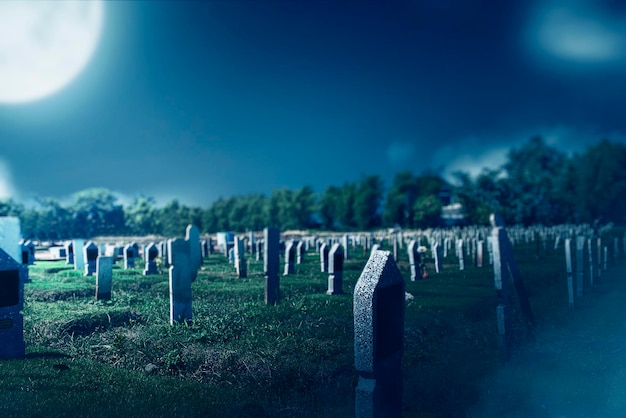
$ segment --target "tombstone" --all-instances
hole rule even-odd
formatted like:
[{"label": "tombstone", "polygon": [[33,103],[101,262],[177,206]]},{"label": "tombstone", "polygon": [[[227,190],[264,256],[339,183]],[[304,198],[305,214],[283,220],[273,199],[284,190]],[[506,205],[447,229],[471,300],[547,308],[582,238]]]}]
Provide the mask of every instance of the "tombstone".
[{"label": "tombstone", "polygon": [[238,278],[247,278],[247,266],[245,256],[245,249],[243,241],[241,238],[235,237],[234,252],[235,261],[234,262]]},{"label": "tombstone", "polygon": [[285,247],[284,266],[284,270],[283,275],[295,274],[296,247],[294,240],[289,240]]},{"label": "tombstone", "polygon": [[334,295],[343,294],[343,274],[344,254],[343,246],[335,242],[328,254],[328,272],[329,274],[327,295]]},{"label": "tombstone", "polygon": [[21,252],[19,243],[21,238],[20,220],[16,217],[0,217],[0,248],[2,249],[17,262],[21,262]]},{"label": "tombstone", "polygon": [[304,248],[305,242],[300,240],[296,246],[296,264],[302,264],[302,261],[304,253]]},{"label": "tombstone", "polygon": [[23,245],[27,252],[26,257],[26,264],[31,265],[33,265],[35,261],[35,253],[36,247],[34,243],[30,241],[26,241]]},{"label": "tombstone", "polygon": [[260,261],[262,256],[263,256],[263,241],[257,241],[255,244],[256,248],[256,252],[255,250],[256,256],[256,261]]},{"label": "tombstone", "polygon": [[601,277],[602,271],[602,243],[601,238],[597,238],[596,242],[597,248],[597,266],[596,270],[598,279],[602,278]]},{"label": "tombstone", "polygon": [[583,255],[585,240],[585,236],[577,236],[576,241],[576,278],[577,276],[576,285],[576,294],[579,298],[583,296],[583,280],[584,278]]},{"label": "tombstone", "polygon": [[132,245],[128,245],[123,248],[124,265],[124,269],[128,269],[135,268],[135,249]]},{"label": "tombstone", "polygon": [[476,243],[476,266],[480,268],[484,267],[483,266],[484,252],[484,241],[479,239]]},{"label": "tombstone", "polygon": [[328,272],[329,248],[329,247],[326,243],[322,243],[319,251],[320,255],[320,268],[322,273],[324,273]]},{"label": "tombstone", "polygon": [[493,228],[491,233],[493,248],[494,282],[498,299],[498,305],[496,309],[499,343],[503,362],[508,361],[513,338],[511,324],[510,309],[509,274],[512,279],[517,293],[519,305],[526,327],[529,331],[533,327],[535,322],[521,274],[513,254],[513,249],[504,226],[504,219],[498,214],[490,214],[490,222]]},{"label": "tombstone", "polygon": [[590,286],[594,286],[594,268],[593,251],[592,238],[588,238],[587,243],[588,248],[589,270],[589,278]]},{"label": "tombstone", "polygon": [[379,250],[380,250],[380,245],[378,244],[373,244],[371,248],[370,255]]},{"label": "tombstone", "polygon": [[566,269],[566,274],[568,294],[568,300],[570,309],[574,309],[574,304],[575,302],[574,297],[573,258],[572,242],[570,238],[566,238],[564,242],[565,253]]},{"label": "tombstone", "polygon": [[98,256],[96,262],[96,289],[95,300],[111,300],[112,269],[113,265],[113,256]]},{"label": "tombstone", "polygon": [[279,246],[280,235],[279,230],[275,228],[268,227],[264,229],[264,248],[263,252],[264,260],[265,290],[265,303],[268,305],[276,305],[279,298],[279,265],[280,261]]},{"label": "tombstone", "polygon": [[142,274],[147,275],[158,274],[158,268],[156,260],[159,254],[158,248],[153,241],[146,248],[144,252],[145,264],[145,268]]},{"label": "tombstone", "polygon": [[207,258],[209,254],[208,251],[208,244],[206,239],[201,241],[202,256],[203,258]]},{"label": "tombstone", "polygon": [[457,255],[459,263],[459,270],[464,270],[464,255],[463,248],[464,240],[462,239],[458,239],[460,240],[457,240]]},{"label": "tombstone", "polygon": [[85,272],[84,276],[89,276],[93,275],[96,271],[96,261],[99,255],[99,249],[93,242],[89,241],[83,249],[83,255],[85,262],[85,267],[84,265]]},{"label": "tombstone", "polygon": [[27,266],[29,263],[29,250],[24,244],[20,244],[20,256],[19,260],[22,264]]},{"label": "tombstone", "polygon": [[255,241],[255,236],[253,231],[250,231],[249,234],[249,243],[250,253],[251,255],[255,253],[256,248]]},{"label": "tombstone", "polygon": [[403,354],[405,310],[405,284],[401,274],[389,251],[378,251],[372,253],[359,278],[354,290],[354,345],[355,367],[359,375],[359,379],[355,392],[355,417],[402,417],[402,382],[401,363]]},{"label": "tombstone", "polygon": [[411,240],[407,248],[409,260],[410,268],[410,281],[416,281],[417,279],[421,279],[421,272],[419,271],[421,262],[420,252],[418,251],[419,245],[415,240]]},{"label": "tombstone", "polygon": [[72,241],[65,243],[66,255],[66,264],[69,265],[74,264],[74,258],[73,243]]},{"label": "tombstone", "polygon": [[170,301],[170,324],[172,325],[185,322],[189,324],[192,320],[192,293],[191,289],[192,277],[192,267],[190,254],[191,250],[188,240],[178,238],[168,240],[168,253],[170,257],[169,279]]},{"label": "tombstone", "polygon": [[85,267],[84,264],[85,263],[83,250],[84,244],[84,239],[73,239],[74,261],[74,270],[83,271]]},{"label": "tombstone", "polygon": [[392,236],[394,237],[392,243],[393,247],[393,257],[396,262],[398,261],[398,255],[399,245],[397,237],[397,235]]},{"label": "tombstone", "polygon": [[432,254],[434,261],[435,269],[436,273],[440,273],[442,270],[442,256],[441,251],[442,253],[441,247],[438,243],[434,243],[433,247],[432,248]]},{"label": "tombstone", "polygon": [[230,264],[234,264],[235,260],[235,256],[234,247],[232,247],[228,249],[228,260]]},{"label": "tombstone", "polygon": [[[0,359],[12,359],[25,357],[25,345],[23,333],[24,285],[28,278],[28,267],[22,265],[15,259],[1,248],[0,249]],[[15,241],[15,247],[18,247],[19,239]]]},{"label": "tombstone", "polygon": [[202,264],[202,253],[200,243],[200,233],[199,229],[195,225],[189,224],[186,229],[186,234],[185,239],[189,242],[190,250],[190,259],[192,276],[192,280],[196,279],[198,270],[199,270]]},{"label": "tombstone", "polygon": [[343,250],[344,254],[344,258],[345,260],[349,259],[349,237],[346,233],[342,238],[342,245],[344,248]]}]

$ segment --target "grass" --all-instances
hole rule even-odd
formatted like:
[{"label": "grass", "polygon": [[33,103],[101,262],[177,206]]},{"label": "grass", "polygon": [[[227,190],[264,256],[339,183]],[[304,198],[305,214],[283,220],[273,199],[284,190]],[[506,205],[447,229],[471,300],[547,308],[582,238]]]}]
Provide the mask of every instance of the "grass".
[{"label": "grass", "polygon": [[[354,387],[358,378],[353,365],[352,291],[366,260],[361,250],[352,252],[344,267],[344,295],[326,296],[327,274],[319,272],[319,258],[314,252],[307,253],[295,276],[281,277],[279,305],[272,307],[264,306],[262,262],[248,258],[248,278],[239,280],[224,255],[215,254],[205,260],[193,286],[193,324],[169,326],[169,291],[167,275],[143,276],[140,262],[134,270],[121,270],[119,261],[113,271],[113,296],[111,301],[94,301],[95,279],[76,272],[62,262],[39,262],[30,268],[31,283],[25,284],[25,320],[26,360],[0,361],[0,416],[155,416],[264,417],[353,417]],[[403,364],[404,416],[462,416],[479,398],[482,380],[500,368],[495,321],[496,300],[491,266],[473,267],[466,259],[466,269],[459,272],[456,258],[449,254],[439,275],[430,267],[428,278],[414,282],[407,281],[406,291],[415,297],[407,302]],[[568,310],[562,247],[537,254],[533,244],[515,246],[516,257],[523,274],[539,326],[551,326],[567,319]],[[406,280],[409,276],[408,259],[403,251],[398,265]],[[520,344],[528,336],[520,332]]]}]

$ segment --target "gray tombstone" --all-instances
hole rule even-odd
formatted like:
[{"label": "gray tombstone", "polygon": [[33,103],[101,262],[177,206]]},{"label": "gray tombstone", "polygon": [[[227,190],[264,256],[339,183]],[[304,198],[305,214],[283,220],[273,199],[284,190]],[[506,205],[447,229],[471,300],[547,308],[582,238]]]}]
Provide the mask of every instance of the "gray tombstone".
[{"label": "gray tombstone", "polygon": [[70,265],[74,264],[74,250],[73,243],[74,242],[70,241],[65,244],[66,256],[66,265]]},{"label": "gray tombstone", "polygon": [[565,253],[566,269],[566,277],[567,281],[568,297],[569,306],[572,310],[574,307],[574,291],[573,264],[573,257],[572,242],[570,238],[566,238],[564,242]]},{"label": "gray tombstone", "polygon": [[434,243],[433,247],[432,248],[432,254],[434,261],[435,269],[436,273],[440,273],[442,270],[442,251],[441,247],[438,243]]},{"label": "gray tombstone", "polygon": [[577,236],[576,239],[576,293],[577,297],[583,297],[584,265],[583,253],[584,254],[585,236]]},{"label": "gray tombstone", "polygon": [[355,367],[359,375],[355,396],[355,417],[402,417],[402,382],[401,363],[403,354],[405,310],[405,284],[401,274],[389,251],[379,251],[372,253],[359,278],[354,290],[354,345]]},{"label": "gray tombstone", "polygon": [[98,256],[96,263],[96,289],[95,300],[110,300],[111,298],[113,256]]},{"label": "gray tombstone", "polygon": [[484,260],[484,241],[479,239],[476,243],[477,247],[476,248],[476,266],[480,268],[484,267],[483,266]]},{"label": "gray tombstone", "polygon": [[145,267],[143,274],[146,275],[158,274],[158,269],[156,259],[158,257],[159,253],[158,249],[154,242],[153,242],[148,245],[144,251]]},{"label": "gray tombstone", "polygon": [[195,225],[189,224],[186,229],[186,239],[189,243],[190,253],[190,259],[192,276],[192,280],[196,279],[198,270],[199,270],[202,264],[202,252],[200,242],[200,233],[199,229]]},{"label": "gray tombstone", "polygon": [[296,249],[296,242],[290,239],[285,246],[284,267],[283,275],[295,274]]},{"label": "gray tombstone", "polygon": [[[4,250],[0,248],[0,359],[6,359],[23,358],[25,355],[25,345],[23,333],[23,316],[22,312],[24,308],[24,284],[28,279],[28,267],[22,265]],[[14,242],[17,248],[17,246],[18,240]]]},{"label": "gray tombstone", "polygon": [[245,257],[245,248],[244,243],[242,238],[235,237],[234,250],[235,266],[237,273],[238,278],[247,278],[247,265]]},{"label": "gray tombstone", "polygon": [[263,251],[264,261],[265,289],[265,303],[268,305],[276,305],[279,298],[279,266],[280,262],[279,247],[280,234],[278,229],[269,227],[264,229],[264,247]]},{"label": "gray tombstone", "polygon": [[17,262],[21,261],[20,241],[21,237],[20,220],[16,217],[0,217],[0,248],[2,249]]},{"label": "gray tombstone", "polygon": [[410,269],[410,280],[415,281],[421,278],[421,273],[419,270],[421,262],[420,254],[418,250],[419,246],[415,240],[411,240],[407,248],[408,255],[409,259]]},{"label": "gray tombstone", "polygon": [[329,247],[326,243],[322,243],[319,250],[320,258],[320,268],[322,273],[328,272],[329,251],[330,251]]},{"label": "gray tombstone", "polygon": [[457,250],[456,254],[458,258],[459,264],[459,270],[464,270],[464,256],[463,247],[464,241],[463,239],[459,239],[458,241],[457,239]]},{"label": "gray tombstone", "polygon": [[594,266],[593,251],[592,238],[588,238],[587,244],[588,248],[589,270],[589,278],[590,286],[594,286]]},{"label": "gray tombstone", "polygon": [[85,276],[89,276],[93,275],[96,271],[96,261],[99,255],[99,247],[92,242],[90,240],[83,249],[83,259],[85,260],[85,264],[84,268],[85,272]]},{"label": "gray tombstone", "polygon": [[83,254],[84,240],[82,239],[73,239],[74,261],[74,270],[80,271],[84,270],[84,252]]},{"label": "gray tombstone", "polygon": [[[296,264],[302,264],[303,256],[304,255],[305,241],[299,241],[296,246]],[[306,242],[308,243],[308,239]]]},{"label": "gray tombstone", "polygon": [[192,270],[189,241],[186,240],[180,239],[168,240],[168,252],[170,256],[169,280],[170,298],[170,324],[188,322],[192,322],[192,293],[191,289],[192,275]]},{"label": "gray tombstone", "polygon": [[344,253],[343,246],[335,242],[328,254],[328,272],[329,274],[327,295],[334,295],[343,294],[343,275]]},{"label": "gray tombstone", "polygon": [[128,245],[123,248],[124,265],[124,269],[130,269],[135,267],[135,250],[134,246],[130,245]]},{"label": "gray tombstone", "polygon": [[344,253],[344,258],[345,260],[349,259],[349,237],[346,233],[342,238],[342,245],[344,249],[343,251]]}]

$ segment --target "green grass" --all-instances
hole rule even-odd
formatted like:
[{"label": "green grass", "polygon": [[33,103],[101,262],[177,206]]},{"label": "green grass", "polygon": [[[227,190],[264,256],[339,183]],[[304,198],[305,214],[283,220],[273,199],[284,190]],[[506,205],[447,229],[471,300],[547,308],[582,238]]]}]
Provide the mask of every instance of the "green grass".
[{"label": "green grass", "polygon": [[[354,416],[354,387],[358,378],[353,363],[352,291],[366,261],[360,248],[344,263],[344,295],[326,296],[327,274],[319,272],[318,254],[308,253],[294,276],[281,277],[279,305],[264,306],[262,263],[248,258],[248,279],[238,279],[232,266],[219,253],[206,259],[193,286],[193,324],[169,326],[169,292],[167,275],[142,276],[143,265],[128,271],[114,267],[112,301],[94,301],[95,278],[83,276],[61,262],[39,262],[30,268],[31,283],[25,284],[25,320],[26,360],[0,361],[0,416],[129,416],[302,417],[333,417]],[[443,272],[437,275],[429,265],[429,277],[415,282],[408,281],[409,269],[405,248],[398,264],[406,281],[406,291],[415,297],[407,302],[403,364],[404,416],[462,416],[479,398],[481,380],[500,369],[495,320],[496,300],[491,266],[476,268],[466,261],[466,269],[460,272],[454,255],[445,259]],[[538,258],[533,244],[516,246],[515,251],[540,326],[557,323],[568,316],[562,248],[555,252],[550,248]]]}]

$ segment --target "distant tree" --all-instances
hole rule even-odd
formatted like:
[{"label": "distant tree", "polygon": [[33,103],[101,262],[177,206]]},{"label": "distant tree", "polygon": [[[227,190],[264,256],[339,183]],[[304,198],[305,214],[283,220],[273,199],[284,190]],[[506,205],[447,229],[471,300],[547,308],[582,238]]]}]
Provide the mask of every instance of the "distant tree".
[{"label": "distant tree", "polygon": [[367,230],[381,226],[381,221],[380,208],[384,192],[384,187],[383,182],[379,175],[373,175],[361,179],[357,187],[354,203],[354,214],[356,227],[361,230]]},{"label": "distant tree", "polygon": [[411,227],[413,223],[413,207],[418,195],[418,184],[413,174],[409,171],[404,171],[396,174],[394,178],[391,186],[387,193],[383,216],[384,225],[391,226],[398,225],[402,227]]},{"label": "distant tree", "polygon": [[335,186],[328,186],[318,201],[317,207],[317,211],[320,217],[321,223],[321,228],[325,230],[334,230],[339,221],[339,203],[341,198],[340,194],[341,192],[339,187]]},{"label": "distant tree", "polygon": [[576,210],[580,221],[591,222],[600,218],[605,221],[626,222],[626,145],[614,143],[605,139],[598,143],[588,148],[585,153],[575,158],[574,164],[576,172],[575,191]]},{"label": "distant tree", "polygon": [[310,186],[304,186],[293,194],[292,206],[290,220],[295,224],[295,228],[300,229],[309,229],[312,225],[312,218],[316,204],[316,199],[313,190]]},{"label": "distant tree", "polygon": [[19,217],[24,210],[24,206],[10,198],[8,199],[0,199],[0,216],[15,216]]},{"label": "distant tree", "polygon": [[157,233],[160,229],[159,220],[157,216],[157,211],[155,207],[156,203],[153,197],[140,196],[135,198],[131,204],[124,208],[124,214],[126,230],[126,234],[131,235],[145,235]]},{"label": "distant tree", "polygon": [[413,208],[414,218],[414,223],[417,228],[428,228],[441,226],[441,212],[443,205],[438,196],[433,194],[428,194],[419,197],[416,201]]},{"label": "distant tree", "polygon": [[124,233],[124,214],[122,206],[117,203],[117,199],[110,190],[102,188],[83,189],[73,195],[73,203],[68,209],[72,213],[73,233],[74,237],[80,237],[89,238],[100,235],[111,235]]}]

